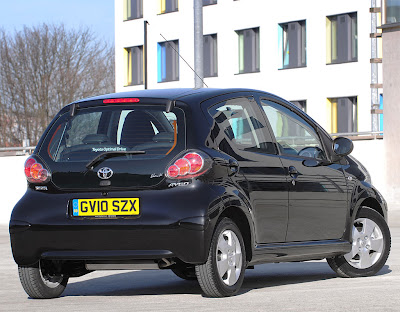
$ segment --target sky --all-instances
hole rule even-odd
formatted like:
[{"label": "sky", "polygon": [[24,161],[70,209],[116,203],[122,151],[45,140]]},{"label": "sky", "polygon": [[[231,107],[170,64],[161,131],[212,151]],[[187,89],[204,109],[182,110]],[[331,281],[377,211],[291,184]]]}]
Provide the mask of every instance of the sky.
[{"label": "sky", "polygon": [[103,39],[113,44],[114,42],[114,0],[0,0],[0,27],[8,31],[20,30],[24,25],[33,26],[43,23],[64,23],[67,27],[78,28],[81,26],[86,26],[90,27],[99,39]]}]

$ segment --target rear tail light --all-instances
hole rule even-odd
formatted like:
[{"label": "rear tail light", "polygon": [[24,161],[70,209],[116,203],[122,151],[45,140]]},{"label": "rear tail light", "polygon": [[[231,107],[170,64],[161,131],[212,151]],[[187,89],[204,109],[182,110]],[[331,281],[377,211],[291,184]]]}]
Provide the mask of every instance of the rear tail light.
[{"label": "rear tail light", "polygon": [[177,160],[176,161],[174,165],[174,166],[178,167],[179,171],[179,172],[178,176],[182,176],[186,175],[190,172],[191,168],[190,163],[187,159],[183,158],[181,158]]},{"label": "rear tail light", "polygon": [[173,178],[174,178],[178,177],[179,173],[179,167],[175,166],[177,165],[173,165],[169,167],[167,172],[167,176]]},{"label": "rear tail light", "polygon": [[44,166],[40,163],[36,161],[33,157],[30,157],[26,160],[25,165],[25,169],[24,167],[26,177],[29,182],[34,183],[43,183],[48,182],[50,178],[50,174],[48,170],[44,168]]},{"label": "rear tail light", "polygon": [[202,169],[204,165],[204,161],[202,157],[199,154],[195,153],[187,153],[183,158],[189,161],[190,166],[189,174],[194,174],[198,172]]},{"label": "rear tail light", "polygon": [[174,178],[178,179],[187,178],[191,178],[199,176],[206,172],[211,166],[210,162],[207,156],[203,155],[203,156],[196,152],[191,152],[186,154],[182,157],[176,160],[167,170],[166,176],[169,178]]}]

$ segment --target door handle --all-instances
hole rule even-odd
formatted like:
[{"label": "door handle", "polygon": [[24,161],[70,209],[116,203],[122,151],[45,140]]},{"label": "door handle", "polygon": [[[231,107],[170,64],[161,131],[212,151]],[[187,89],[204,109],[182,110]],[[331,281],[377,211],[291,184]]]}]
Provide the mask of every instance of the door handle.
[{"label": "door handle", "polygon": [[290,176],[294,177],[293,178],[297,177],[298,173],[297,169],[293,166],[289,166],[288,171]]},{"label": "door handle", "polygon": [[229,158],[228,166],[232,168],[238,168],[239,166],[239,162],[238,164],[237,160],[231,158],[230,160]]},{"label": "door handle", "polygon": [[237,160],[233,158],[230,158],[229,160],[218,158],[213,158],[214,161],[220,165],[228,168],[229,172],[229,176],[231,176],[235,174],[239,171],[239,164]]},{"label": "door handle", "polygon": [[239,163],[234,159],[229,159],[228,167],[229,167],[231,172],[230,172],[229,176],[236,174],[239,170]]},{"label": "door handle", "polygon": [[298,175],[298,173],[297,169],[293,166],[289,166],[288,170],[289,174],[291,177],[292,178],[291,182],[294,187],[296,183],[296,182],[295,178],[296,179]]}]

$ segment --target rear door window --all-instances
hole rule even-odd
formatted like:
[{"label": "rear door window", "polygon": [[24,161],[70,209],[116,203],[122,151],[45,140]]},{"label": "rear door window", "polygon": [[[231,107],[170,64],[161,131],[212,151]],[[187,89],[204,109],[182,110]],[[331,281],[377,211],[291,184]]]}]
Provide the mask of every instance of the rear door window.
[{"label": "rear door window", "polygon": [[238,150],[271,154],[276,154],[276,149],[265,123],[264,119],[255,101],[246,97],[247,98],[236,98],[225,101],[211,107],[209,110],[210,115],[214,118],[215,123],[212,130],[213,140],[217,142],[219,149],[229,154],[233,154],[229,151]]}]

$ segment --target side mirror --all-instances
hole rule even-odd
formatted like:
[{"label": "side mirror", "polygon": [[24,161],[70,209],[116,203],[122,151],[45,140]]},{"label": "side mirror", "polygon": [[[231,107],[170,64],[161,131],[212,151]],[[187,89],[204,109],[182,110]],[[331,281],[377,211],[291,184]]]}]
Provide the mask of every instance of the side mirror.
[{"label": "side mirror", "polygon": [[353,150],[354,146],[353,147],[353,143],[350,139],[343,137],[338,137],[334,139],[333,144],[333,149],[334,153],[338,156],[345,156],[350,154]]}]

